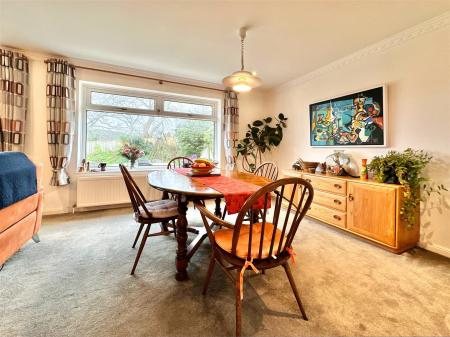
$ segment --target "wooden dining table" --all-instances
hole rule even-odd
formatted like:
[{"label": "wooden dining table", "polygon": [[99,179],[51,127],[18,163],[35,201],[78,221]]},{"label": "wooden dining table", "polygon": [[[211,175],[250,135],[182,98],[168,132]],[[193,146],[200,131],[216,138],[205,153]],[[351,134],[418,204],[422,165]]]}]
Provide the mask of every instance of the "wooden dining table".
[{"label": "wooden dining table", "polygon": [[[178,247],[176,253],[176,258],[175,262],[177,271],[175,276],[176,280],[181,281],[188,279],[187,269],[189,261],[192,257],[202,242],[207,236],[206,231],[203,227],[199,228],[188,227],[188,221],[186,216],[189,202],[197,200],[204,200],[211,199],[215,200],[215,215],[221,217],[221,200],[224,196],[222,193],[203,184],[199,181],[170,169],[148,173],[148,184],[152,187],[163,192],[163,198],[168,198],[170,194],[177,196],[179,215],[176,224],[176,236]],[[220,170],[221,175],[250,183],[262,187],[271,182],[268,179],[248,173],[225,170]],[[187,246],[188,231],[197,234],[196,238]]]}]

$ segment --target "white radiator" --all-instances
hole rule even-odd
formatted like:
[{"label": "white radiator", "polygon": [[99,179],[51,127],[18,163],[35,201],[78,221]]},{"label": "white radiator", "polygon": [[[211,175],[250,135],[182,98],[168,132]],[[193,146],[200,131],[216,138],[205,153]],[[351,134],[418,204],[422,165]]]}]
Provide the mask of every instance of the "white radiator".
[{"label": "white radiator", "polygon": [[[79,173],[77,177],[77,200],[76,204],[77,208],[87,207],[116,205],[117,204],[130,203],[130,199],[122,176],[120,172],[90,172],[88,173]],[[147,200],[151,200],[160,199],[163,193],[149,186],[147,182],[147,176],[149,172],[142,172],[131,172],[132,175]]]}]

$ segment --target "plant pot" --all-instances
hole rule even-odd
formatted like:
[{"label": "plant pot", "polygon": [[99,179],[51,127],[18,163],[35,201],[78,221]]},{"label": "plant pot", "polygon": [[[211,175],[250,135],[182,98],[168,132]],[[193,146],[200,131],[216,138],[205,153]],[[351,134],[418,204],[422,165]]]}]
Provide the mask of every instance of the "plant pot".
[{"label": "plant pot", "polygon": [[135,167],[136,160],[130,160],[130,169],[134,169]]}]

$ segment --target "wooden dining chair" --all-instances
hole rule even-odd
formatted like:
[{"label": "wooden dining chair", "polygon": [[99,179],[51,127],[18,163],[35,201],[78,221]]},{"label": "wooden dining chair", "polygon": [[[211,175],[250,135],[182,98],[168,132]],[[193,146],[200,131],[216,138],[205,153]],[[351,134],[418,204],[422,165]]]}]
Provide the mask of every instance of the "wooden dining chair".
[{"label": "wooden dining chair", "polygon": [[168,170],[169,169],[182,168],[189,168],[192,166],[193,162],[190,158],[179,156],[181,157],[176,157],[171,159],[167,165]]},{"label": "wooden dining chair", "polygon": [[[147,201],[145,197],[134,180],[125,166],[121,164],[119,166],[134,210],[135,220],[140,226],[136,235],[132,248],[134,248],[144,227],[145,228],[134,264],[131,271],[131,275],[133,275],[137,266],[139,260],[148,237],[163,235],[167,235],[176,231],[175,225],[175,221],[178,217],[178,205],[176,201],[167,199],[150,201]],[[149,234],[151,225],[155,223],[161,223],[161,231],[155,233]],[[167,226],[173,227],[173,230],[168,230]],[[171,225],[168,223],[172,221]]]},{"label": "wooden dining chair", "polygon": [[276,181],[278,177],[278,167],[275,163],[271,162],[265,162],[258,166],[254,172],[254,175],[261,176],[266,178],[272,181]]},{"label": "wooden dining chair", "polygon": [[[276,181],[278,177],[278,167],[275,163],[271,162],[265,162],[263,163],[257,167],[253,173],[254,175],[263,177],[271,181]],[[222,215],[222,219],[224,219],[227,214],[227,209],[225,205]],[[263,214],[257,214],[256,216],[260,217]],[[248,217],[243,220],[245,221],[250,219]]]},{"label": "wooden dining chair", "polygon": [[[201,214],[212,248],[212,254],[203,290],[205,295],[216,263],[217,261],[225,274],[235,282],[236,298],[236,336],[241,336],[241,316],[243,293],[243,280],[244,272],[249,268],[258,273],[262,271],[280,266],[284,268],[303,318],[307,319],[295,282],[288,263],[289,259],[294,259],[295,253],[292,247],[292,243],[300,223],[309,208],[313,198],[313,189],[310,183],[300,178],[291,177],[279,180],[269,184],[254,193],[244,204],[236,219],[234,225],[217,217],[208,210],[203,203],[197,201],[197,207]],[[268,205],[263,210],[263,216],[258,223],[243,224],[243,219],[248,215],[258,211],[253,207],[260,198],[264,198],[262,205]],[[210,221],[225,227],[213,232],[209,224]],[[282,199],[288,200],[287,210],[281,211]],[[233,278],[232,270],[237,270]]]}]

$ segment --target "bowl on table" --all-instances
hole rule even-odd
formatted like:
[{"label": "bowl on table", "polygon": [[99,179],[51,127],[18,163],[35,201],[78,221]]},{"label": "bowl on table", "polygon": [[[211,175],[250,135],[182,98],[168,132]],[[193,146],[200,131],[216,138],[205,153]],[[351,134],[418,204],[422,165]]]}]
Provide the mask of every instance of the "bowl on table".
[{"label": "bowl on table", "polygon": [[212,166],[208,166],[206,167],[191,167],[191,173],[194,175],[207,175],[211,173],[214,169],[216,167]]}]

